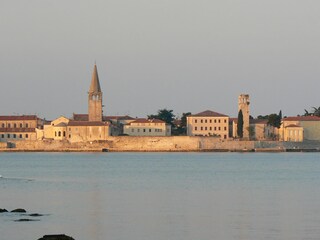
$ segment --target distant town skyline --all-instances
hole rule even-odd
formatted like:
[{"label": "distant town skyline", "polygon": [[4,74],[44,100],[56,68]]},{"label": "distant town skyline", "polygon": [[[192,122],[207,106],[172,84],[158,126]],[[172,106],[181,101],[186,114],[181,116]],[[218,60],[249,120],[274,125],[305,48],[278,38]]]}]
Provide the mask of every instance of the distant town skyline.
[{"label": "distant town skyline", "polygon": [[108,115],[128,115],[142,117],[152,114],[163,108],[172,109],[177,116],[185,112],[197,113],[208,109],[223,113],[233,117],[237,116],[237,98],[242,92],[250,95],[250,111],[253,116],[277,113],[282,110],[284,116],[294,116],[319,105],[320,71],[320,19],[319,15],[320,3],[313,1],[284,0],[256,1],[252,0],[234,1],[183,0],[159,1],[154,0],[118,1],[87,0],[53,1],[45,0],[16,1],[2,0],[0,10],[0,27],[1,33],[0,58],[1,64],[0,115],[35,114],[48,119],[53,119],[61,115],[69,117],[74,113],[86,113],[88,108],[87,93],[90,85],[92,69],[96,60],[103,95],[104,113]]}]

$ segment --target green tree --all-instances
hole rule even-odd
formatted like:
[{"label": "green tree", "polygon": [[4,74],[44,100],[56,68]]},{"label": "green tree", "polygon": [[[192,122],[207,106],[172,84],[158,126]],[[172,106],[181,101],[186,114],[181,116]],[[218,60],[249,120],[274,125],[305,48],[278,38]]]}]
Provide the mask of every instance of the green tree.
[{"label": "green tree", "polygon": [[315,116],[316,116],[320,117],[320,107],[316,108],[317,107],[313,107],[313,111],[314,109],[313,114]]},{"label": "green tree", "polygon": [[303,116],[316,116],[320,117],[320,107],[316,108],[318,107],[312,107],[312,108],[311,112],[310,112],[305,109],[304,110],[305,112]]},{"label": "green tree", "polygon": [[241,109],[238,114],[238,119],[237,130],[237,134],[239,138],[243,138],[243,124],[244,126],[243,118],[243,114]]},{"label": "green tree", "polygon": [[275,113],[268,115],[268,125],[278,128],[280,128],[281,124],[282,116],[282,111],[280,110],[279,114],[275,114]]},{"label": "green tree", "polygon": [[173,123],[175,115],[173,114],[173,110],[164,109],[160,109],[156,115],[148,115],[148,119],[158,119],[163,121],[169,124],[173,125]]},{"label": "green tree", "polygon": [[186,112],[188,113],[183,113],[181,118],[176,119],[176,121],[175,122],[179,124],[174,124],[172,134],[175,135],[186,135],[187,133],[187,116],[191,115],[191,112]]}]

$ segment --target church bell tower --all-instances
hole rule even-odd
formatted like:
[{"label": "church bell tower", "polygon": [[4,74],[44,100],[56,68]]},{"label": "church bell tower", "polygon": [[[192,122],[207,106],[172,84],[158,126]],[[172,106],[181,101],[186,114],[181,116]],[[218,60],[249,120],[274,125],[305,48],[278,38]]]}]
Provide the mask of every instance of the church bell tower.
[{"label": "church bell tower", "polygon": [[88,94],[88,111],[89,121],[102,121],[103,112],[102,109],[103,105],[102,104],[102,93],[99,80],[96,63],[94,66],[90,88]]}]

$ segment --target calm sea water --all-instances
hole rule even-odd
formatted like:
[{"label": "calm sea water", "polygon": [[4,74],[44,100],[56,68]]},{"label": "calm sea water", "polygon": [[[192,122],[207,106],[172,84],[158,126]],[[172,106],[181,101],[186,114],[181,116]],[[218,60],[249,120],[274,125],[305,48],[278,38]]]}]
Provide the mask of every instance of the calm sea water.
[{"label": "calm sea water", "polygon": [[99,154],[53,153],[0,153],[0,208],[11,210],[19,207],[24,208],[30,213],[39,213],[45,216],[33,218],[40,221],[28,222],[17,222],[13,221],[22,218],[32,218],[16,214],[0,214],[0,240],[35,240],[46,234],[63,233],[72,236],[77,240],[207,240],[215,239],[224,240],[241,239],[245,240],[288,239],[320,239],[320,153],[250,153],[246,154],[236,153],[103,153]]}]

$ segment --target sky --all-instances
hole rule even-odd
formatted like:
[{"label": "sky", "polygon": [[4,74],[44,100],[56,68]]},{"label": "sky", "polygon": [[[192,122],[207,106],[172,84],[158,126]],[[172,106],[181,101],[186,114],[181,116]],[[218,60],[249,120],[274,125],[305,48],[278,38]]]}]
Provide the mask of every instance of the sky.
[{"label": "sky", "polygon": [[130,115],[134,117],[144,117],[164,108],[171,109],[179,116],[185,112],[197,113],[206,110],[210,110],[226,114],[232,117],[237,116],[238,94],[245,93],[250,95],[250,109],[253,116],[277,113],[282,110],[283,116],[295,116],[320,105],[320,13],[320,1],[314,0],[137,0],[0,0],[0,115],[36,114],[47,119],[53,119],[63,115],[69,117],[74,113],[87,113],[87,93],[90,84],[93,67],[96,61],[103,95],[104,115]]}]

